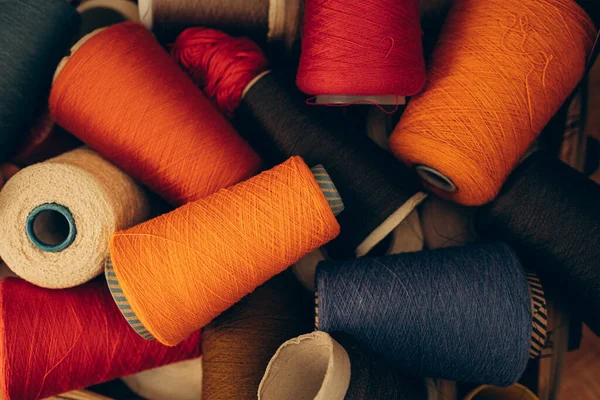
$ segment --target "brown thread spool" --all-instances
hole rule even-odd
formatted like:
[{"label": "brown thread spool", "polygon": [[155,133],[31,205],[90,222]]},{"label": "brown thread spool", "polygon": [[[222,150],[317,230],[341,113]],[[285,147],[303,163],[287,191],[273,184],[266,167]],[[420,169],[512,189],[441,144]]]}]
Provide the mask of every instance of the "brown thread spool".
[{"label": "brown thread spool", "polygon": [[310,310],[307,303],[302,301],[303,293],[301,288],[289,271],[285,271],[258,288],[212,322],[203,331],[204,340],[203,347],[203,400],[242,400],[255,398],[262,377],[271,357],[282,343],[289,339],[310,331],[312,322],[305,311]]}]

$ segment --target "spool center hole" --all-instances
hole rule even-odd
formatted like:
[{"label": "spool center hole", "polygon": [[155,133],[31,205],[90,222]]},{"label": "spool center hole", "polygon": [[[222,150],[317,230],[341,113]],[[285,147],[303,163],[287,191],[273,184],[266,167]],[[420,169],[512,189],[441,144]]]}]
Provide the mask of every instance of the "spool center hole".
[{"label": "spool center hole", "polygon": [[55,210],[43,210],[34,218],[33,225],[33,232],[39,241],[48,246],[57,246],[66,242],[70,233],[70,224],[66,217],[66,216]]},{"label": "spool center hole", "polygon": [[425,165],[419,165],[415,167],[417,173],[421,179],[433,186],[437,188],[451,193],[457,191],[457,188],[453,181],[435,169]]}]

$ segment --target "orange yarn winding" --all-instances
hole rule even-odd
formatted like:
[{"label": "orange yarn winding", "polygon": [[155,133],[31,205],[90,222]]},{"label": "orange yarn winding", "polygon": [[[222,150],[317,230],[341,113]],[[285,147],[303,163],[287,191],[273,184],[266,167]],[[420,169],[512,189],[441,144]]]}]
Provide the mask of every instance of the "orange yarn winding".
[{"label": "orange yarn winding", "polygon": [[159,341],[168,345],[175,345],[196,330],[202,327],[260,285],[298,260],[305,254],[327,243],[339,234],[339,225],[310,170],[300,157],[292,157],[288,161],[228,189],[223,189],[204,199],[189,203],[174,211],[114,235],[110,245],[113,268],[124,295],[144,327]]},{"label": "orange yarn winding", "polygon": [[456,0],[447,18],[441,35],[433,54],[428,74],[429,80],[426,90],[411,101],[390,139],[390,147],[396,156],[409,166],[423,164],[432,167],[451,179],[458,189],[455,193],[447,193],[427,185],[438,195],[466,205],[481,205],[493,199],[512,170],[582,77],[596,31],[590,17],[572,0]]},{"label": "orange yarn winding", "polygon": [[259,171],[261,164],[260,158],[207,99],[145,28],[135,23],[128,22],[112,26],[92,37],[73,53],[55,81],[50,95],[50,109],[56,121],[116,165],[175,205],[180,205],[206,196],[250,177]]}]

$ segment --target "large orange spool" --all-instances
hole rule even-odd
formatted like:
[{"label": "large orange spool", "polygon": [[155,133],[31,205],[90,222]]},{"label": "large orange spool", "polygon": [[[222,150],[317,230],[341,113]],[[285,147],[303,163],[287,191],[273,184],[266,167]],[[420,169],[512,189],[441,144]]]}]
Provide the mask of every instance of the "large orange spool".
[{"label": "large orange spool", "polygon": [[143,26],[128,21],[93,33],[79,41],[73,49],[72,55],[61,62],[57,71],[49,100],[51,113],[57,123],[64,127],[117,166],[152,189],[174,205],[180,205],[206,196],[248,178],[259,171],[261,159],[211,104],[154,38]]},{"label": "large orange spool", "polygon": [[327,243],[339,234],[339,225],[332,210],[341,211],[343,205],[335,187],[322,167],[309,169],[300,157],[293,157],[285,162],[246,181],[197,201],[189,203],[169,213],[113,235],[110,245],[110,258],[106,265],[106,277],[115,301],[132,327],[143,337],[157,340],[166,345],[175,345],[200,328],[259,286],[297,261],[304,255]]},{"label": "large orange spool", "polygon": [[414,167],[430,189],[441,196],[466,205],[481,205],[493,199],[512,170],[583,76],[596,31],[588,15],[572,0],[456,0],[449,13],[432,57],[428,73],[429,81],[424,92],[412,99],[390,139],[390,148],[396,156],[409,166]]}]

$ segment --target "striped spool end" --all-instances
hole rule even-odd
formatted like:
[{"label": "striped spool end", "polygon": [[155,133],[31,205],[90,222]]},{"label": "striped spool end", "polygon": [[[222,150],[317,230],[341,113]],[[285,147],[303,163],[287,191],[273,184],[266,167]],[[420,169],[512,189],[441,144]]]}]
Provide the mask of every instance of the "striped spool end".
[{"label": "striped spool end", "polygon": [[532,313],[532,335],[529,355],[530,359],[534,359],[540,356],[546,341],[547,333],[547,306],[544,291],[539,278],[533,273],[527,273],[527,279],[530,290]]},{"label": "striped spool end", "polygon": [[154,340],[153,335],[146,329],[133,310],[126,298],[120,285],[116,274],[114,270],[111,257],[109,255],[105,262],[105,276],[109,289],[114,300],[122,314],[130,326],[142,337],[147,340]]},{"label": "striped spool end", "polygon": [[322,165],[317,165],[313,167],[312,166],[311,171],[316,181],[328,202],[331,209],[335,216],[339,215],[344,209],[344,205],[341,197],[331,178]]}]

